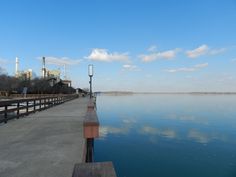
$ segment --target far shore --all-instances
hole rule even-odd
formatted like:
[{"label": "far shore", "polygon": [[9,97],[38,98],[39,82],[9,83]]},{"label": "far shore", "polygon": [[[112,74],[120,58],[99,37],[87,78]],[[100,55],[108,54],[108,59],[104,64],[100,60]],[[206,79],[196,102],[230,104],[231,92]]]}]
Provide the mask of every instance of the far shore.
[{"label": "far shore", "polygon": [[108,91],[106,92],[96,92],[96,94],[111,95],[125,95],[142,94],[184,94],[201,95],[232,95],[236,94],[236,92],[138,92],[122,91]]}]

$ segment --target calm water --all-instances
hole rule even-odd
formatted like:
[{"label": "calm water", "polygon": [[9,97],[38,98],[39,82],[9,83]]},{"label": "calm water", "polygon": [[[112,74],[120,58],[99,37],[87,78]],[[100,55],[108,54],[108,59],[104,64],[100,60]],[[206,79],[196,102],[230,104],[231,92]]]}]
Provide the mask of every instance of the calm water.
[{"label": "calm water", "polygon": [[216,177],[236,177],[236,95],[136,95],[130,96],[97,96],[97,111],[101,125],[100,130],[100,139],[95,141],[95,161],[113,161],[118,177]]}]

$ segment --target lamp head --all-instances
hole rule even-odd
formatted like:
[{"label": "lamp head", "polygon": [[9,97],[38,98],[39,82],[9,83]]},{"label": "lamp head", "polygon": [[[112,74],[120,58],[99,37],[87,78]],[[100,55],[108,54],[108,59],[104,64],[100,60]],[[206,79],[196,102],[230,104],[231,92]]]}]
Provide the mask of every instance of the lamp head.
[{"label": "lamp head", "polygon": [[90,64],[88,66],[88,74],[91,78],[93,75],[93,66],[94,65]]}]

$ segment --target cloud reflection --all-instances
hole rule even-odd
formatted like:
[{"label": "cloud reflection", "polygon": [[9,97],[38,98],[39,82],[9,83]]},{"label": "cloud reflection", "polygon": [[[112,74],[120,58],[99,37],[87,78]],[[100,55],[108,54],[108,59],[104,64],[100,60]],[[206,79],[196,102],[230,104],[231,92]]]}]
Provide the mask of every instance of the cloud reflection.
[{"label": "cloud reflection", "polygon": [[202,132],[198,130],[194,129],[191,129],[188,133],[188,138],[189,138],[195,141],[196,142],[204,144],[210,143],[208,142],[216,140],[225,142],[227,141],[231,141],[232,142],[232,140],[231,140],[224,134],[222,134],[214,132]]},{"label": "cloud reflection", "polygon": [[[219,133],[206,130],[205,131],[196,129],[191,129],[181,130],[180,133],[176,133],[178,129],[168,128],[160,128],[152,126],[138,124],[135,119],[130,118],[126,118],[122,120],[120,126],[114,126],[110,125],[104,126],[100,126],[99,131],[100,135],[100,139],[104,139],[108,136],[113,134],[114,135],[128,135],[131,131],[133,128],[132,132],[140,134],[148,136],[148,140],[152,143],[157,143],[158,141],[157,142],[158,137],[166,138],[171,139],[175,139],[180,141],[183,140],[190,140],[198,143],[205,144],[215,140],[220,141],[226,142],[227,141],[231,141],[226,135]],[[186,117],[186,116],[182,118],[185,119],[190,120],[194,120],[194,117]],[[133,125],[136,124],[136,126]]]},{"label": "cloud reflection", "polygon": [[151,135],[158,135],[159,131],[157,128],[151,127],[149,126],[145,126],[141,128],[141,132],[142,134]]},{"label": "cloud reflection", "polygon": [[183,115],[171,114],[169,115],[165,118],[172,120],[187,121],[195,123],[200,124],[208,125],[208,120],[204,118],[196,117],[192,115]]},{"label": "cloud reflection", "polygon": [[154,127],[148,126],[143,126],[139,131],[139,133],[149,136],[148,139],[149,137],[150,142],[154,143],[155,142],[156,144],[158,136],[161,137],[172,139],[185,140],[190,140],[198,143],[205,144],[209,143],[209,142],[214,140],[221,141],[225,142],[229,140],[226,135],[214,132],[205,132],[198,130],[194,129],[190,129],[187,133],[178,134],[176,131],[176,130],[169,128],[162,129]]},{"label": "cloud reflection", "polygon": [[200,132],[196,130],[190,130],[188,134],[188,136],[191,140],[192,139],[197,142],[205,144],[209,142],[211,140],[210,136],[204,133]]},{"label": "cloud reflection", "polygon": [[121,115],[120,120],[121,118],[121,122],[120,126],[111,126],[113,125],[101,126],[99,128],[99,138],[101,139],[105,139],[109,134],[124,135],[125,135],[129,134],[130,130],[133,126],[133,125],[137,123],[136,118],[137,117],[130,117],[125,115]]},{"label": "cloud reflection", "polygon": [[141,134],[150,135],[156,135],[168,138],[175,138],[177,137],[177,133],[175,131],[168,128],[166,129],[159,129],[155,127],[147,126],[145,126],[141,128],[140,132]]},{"label": "cloud reflection", "polygon": [[99,130],[99,134],[100,138],[104,138],[107,137],[108,134],[128,134],[129,132],[129,128],[127,127],[121,127],[117,128],[119,127],[105,126],[100,126]]},{"label": "cloud reflection", "polygon": [[127,118],[128,119],[123,119],[122,122],[126,124],[132,124],[136,123],[136,120],[135,119],[131,119]]}]

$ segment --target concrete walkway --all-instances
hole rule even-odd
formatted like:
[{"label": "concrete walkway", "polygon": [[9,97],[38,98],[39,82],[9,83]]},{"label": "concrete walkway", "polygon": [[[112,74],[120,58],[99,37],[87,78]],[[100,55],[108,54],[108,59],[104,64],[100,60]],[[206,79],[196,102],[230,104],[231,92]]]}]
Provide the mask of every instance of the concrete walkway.
[{"label": "concrete walkway", "polygon": [[83,136],[83,120],[87,110],[88,98],[80,98],[65,103],[38,113],[32,114],[26,117],[10,121],[6,124],[0,124],[0,177],[71,177],[72,175],[74,164],[82,162],[85,143]]}]

